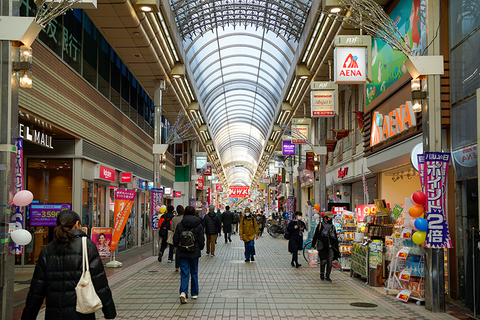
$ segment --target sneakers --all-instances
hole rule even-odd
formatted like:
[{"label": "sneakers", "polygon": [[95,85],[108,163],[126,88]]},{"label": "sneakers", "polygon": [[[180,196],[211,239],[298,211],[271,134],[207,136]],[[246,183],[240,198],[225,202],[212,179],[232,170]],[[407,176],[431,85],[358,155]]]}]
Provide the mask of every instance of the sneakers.
[{"label": "sneakers", "polygon": [[186,304],[187,302],[187,298],[185,293],[183,291],[180,295],[180,298],[181,304]]},{"label": "sneakers", "polygon": [[192,299],[198,299],[198,295],[194,295],[193,297],[192,295]]},{"label": "sneakers", "polygon": [[214,257],[216,255],[212,253],[211,256],[212,257]]},{"label": "sneakers", "polygon": [[169,258],[168,263],[172,263],[173,260],[170,259]]},{"label": "sneakers", "polygon": [[329,282],[331,282],[333,281],[329,278],[331,277],[326,277],[325,280]]},{"label": "sneakers", "polygon": [[251,256],[250,261],[252,261],[252,262],[256,260],[253,258],[255,257]]},{"label": "sneakers", "polygon": [[248,258],[244,260],[246,261],[244,262],[250,262],[250,259]]},{"label": "sneakers", "polygon": [[325,276],[322,274],[320,274],[320,278],[322,281],[325,280]]}]

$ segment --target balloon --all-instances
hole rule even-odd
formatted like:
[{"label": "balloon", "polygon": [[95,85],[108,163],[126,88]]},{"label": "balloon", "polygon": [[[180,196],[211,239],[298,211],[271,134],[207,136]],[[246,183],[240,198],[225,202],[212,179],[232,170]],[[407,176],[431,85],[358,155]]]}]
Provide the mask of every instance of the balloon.
[{"label": "balloon", "polygon": [[415,226],[418,231],[422,232],[426,232],[428,228],[428,223],[426,219],[421,218],[417,218],[415,222]]},{"label": "balloon", "polygon": [[167,209],[165,205],[162,205],[160,209],[160,213],[165,213]]},{"label": "balloon", "polygon": [[33,199],[33,195],[30,191],[26,190],[22,190],[22,191],[17,192],[13,198],[13,203],[17,206],[25,206],[29,205],[32,201]]},{"label": "balloon", "polygon": [[11,232],[11,237],[14,242],[19,245],[25,245],[29,244],[32,238],[31,233],[28,231],[24,229],[18,229]]},{"label": "balloon", "polygon": [[319,210],[321,209],[319,204],[315,204],[314,206],[314,210],[315,208],[317,211],[321,211]]},{"label": "balloon", "polygon": [[424,243],[426,239],[426,232],[418,231],[414,233],[412,237],[412,241],[417,244],[419,244],[419,245]]},{"label": "balloon", "polygon": [[419,216],[423,214],[424,210],[424,207],[420,205],[413,205],[409,210],[409,215],[414,218],[418,218]]},{"label": "balloon", "polygon": [[411,196],[411,200],[414,204],[421,205],[425,205],[426,199],[426,197],[424,193],[420,191],[415,191]]},{"label": "balloon", "polygon": [[410,219],[409,221],[409,225],[413,230],[417,230],[416,226],[415,225],[415,221],[420,218],[416,218],[418,219]]},{"label": "balloon", "polygon": [[314,214],[318,214],[320,212],[316,209],[314,209],[313,212]]},{"label": "balloon", "polygon": [[324,217],[325,213],[326,212],[322,212],[321,215],[322,219]]},{"label": "balloon", "polygon": [[161,210],[161,207],[157,205],[155,208],[155,210],[158,214]]}]

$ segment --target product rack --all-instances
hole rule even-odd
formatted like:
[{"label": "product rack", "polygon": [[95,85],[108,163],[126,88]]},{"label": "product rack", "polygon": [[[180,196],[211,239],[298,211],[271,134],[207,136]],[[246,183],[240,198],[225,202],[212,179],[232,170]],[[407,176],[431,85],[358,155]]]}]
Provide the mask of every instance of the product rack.
[{"label": "product rack", "polygon": [[339,238],[340,264],[342,271],[350,270],[351,266],[351,260],[353,245],[354,236],[356,229],[356,227],[352,219],[351,223],[350,221],[342,218],[342,214],[335,217],[334,222],[336,226],[337,233]]}]

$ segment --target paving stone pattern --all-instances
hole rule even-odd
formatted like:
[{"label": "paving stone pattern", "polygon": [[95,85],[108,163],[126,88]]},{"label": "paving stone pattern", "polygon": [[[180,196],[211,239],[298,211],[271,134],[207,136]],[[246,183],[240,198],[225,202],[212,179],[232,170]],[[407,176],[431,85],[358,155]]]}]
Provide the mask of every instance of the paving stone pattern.
[{"label": "paving stone pattern", "polygon": [[[225,244],[223,238],[219,238],[214,257],[201,256],[199,264],[199,281],[200,291],[198,300],[189,299],[187,304],[181,305],[179,299],[179,291],[180,277],[179,272],[175,272],[174,263],[158,263],[156,257],[150,257],[108,277],[112,289],[118,315],[116,319],[183,319],[193,320],[200,319],[231,320],[322,319],[456,319],[448,314],[435,314],[412,302],[406,303],[396,300],[394,295],[386,295],[383,288],[372,288],[366,285],[361,280],[350,277],[348,272],[332,271],[332,283],[319,280],[319,268],[309,268],[301,256],[298,257],[302,267],[297,269],[290,266],[291,255],[287,252],[287,241],[283,239],[275,239],[265,234],[256,241],[256,262],[244,263],[244,246],[237,236],[232,237],[233,242]],[[376,308],[364,308],[349,306],[354,302],[360,302],[377,304]],[[104,319],[102,311],[97,311],[97,319]],[[38,319],[44,319],[44,308],[39,315]]]}]

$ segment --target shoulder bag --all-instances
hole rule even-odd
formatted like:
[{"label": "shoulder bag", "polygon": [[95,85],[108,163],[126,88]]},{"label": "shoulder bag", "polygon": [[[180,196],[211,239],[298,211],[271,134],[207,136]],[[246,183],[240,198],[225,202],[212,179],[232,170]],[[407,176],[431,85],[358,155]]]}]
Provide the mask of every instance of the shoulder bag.
[{"label": "shoulder bag", "polygon": [[82,275],[75,289],[77,298],[76,311],[83,314],[88,314],[93,313],[103,307],[102,303],[95,290],[91,277],[89,269],[89,265],[87,245],[87,237],[81,237],[82,241]]},{"label": "shoulder bag", "polygon": [[167,243],[171,245],[173,245],[173,240],[174,232],[172,230],[168,230],[167,235]]}]

